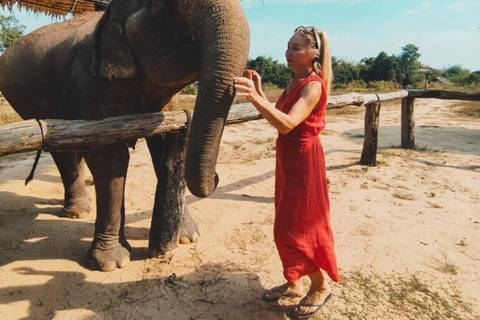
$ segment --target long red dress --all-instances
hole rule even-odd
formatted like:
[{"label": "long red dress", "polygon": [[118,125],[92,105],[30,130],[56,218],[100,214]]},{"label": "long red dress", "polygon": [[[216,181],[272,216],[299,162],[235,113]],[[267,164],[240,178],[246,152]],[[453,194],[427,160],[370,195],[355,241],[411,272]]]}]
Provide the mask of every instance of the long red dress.
[{"label": "long red dress", "polygon": [[313,74],[302,80],[289,94],[282,94],[276,104],[276,108],[287,113],[299,98],[302,90],[309,81],[319,81],[322,85],[322,92],[320,100],[309,116],[298,126],[286,134],[279,133],[276,143],[275,202],[274,238],[283,265],[284,275],[288,282],[292,282],[305,275],[311,274],[321,269],[325,270],[332,280],[339,282],[339,276],[334,248],[334,239],[330,224],[330,210],[324,153],[319,137],[319,133],[325,126],[327,95],[324,82],[318,75]]}]

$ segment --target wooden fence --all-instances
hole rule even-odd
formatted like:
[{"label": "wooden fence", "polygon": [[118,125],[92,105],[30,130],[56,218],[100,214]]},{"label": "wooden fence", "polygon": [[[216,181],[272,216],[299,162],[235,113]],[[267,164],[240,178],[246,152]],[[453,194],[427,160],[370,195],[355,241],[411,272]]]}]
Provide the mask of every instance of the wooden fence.
[{"label": "wooden fence", "polygon": [[[185,130],[188,115],[183,111],[171,111],[155,113],[112,117],[94,121],[49,119],[45,120],[29,120],[0,126],[0,156],[37,150],[52,151],[77,151],[86,150],[113,143],[133,140],[167,132]],[[374,165],[376,161],[378,139],[380,102],[402,98],[401,143],[402,148],[411,148],[415,147],[414,133],[415,129],[414,112],[414,102],[416,98],[432,98],[480,101],[480,92],[470,93],[434,90],[406,90],[380,94],[360,94],[354,93],[329,97],[327,109],[338,108],[351,105],[360,106],[365,106],[365,132],[363,150],[361,156],[360,163],[366,165]],[[251,104],[233,105],[228,116],[227,125],[263,118]]]}]

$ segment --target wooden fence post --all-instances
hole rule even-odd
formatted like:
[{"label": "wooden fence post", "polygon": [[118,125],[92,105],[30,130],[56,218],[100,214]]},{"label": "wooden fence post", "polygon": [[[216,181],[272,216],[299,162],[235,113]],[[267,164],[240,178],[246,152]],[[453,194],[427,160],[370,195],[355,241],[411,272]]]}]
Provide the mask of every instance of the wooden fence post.
[{"label": "wooden fence post", "polygon": [[378,141],[379,121],[380,109],[381,105],[379,101],[371,104],[367,104],[365,107],[365,118],[364,133],[365,131],[364,139],[364,143],[360,161],[362,165],[376,165],[376,160]]},{"label": "wooden fence post", "polygon": [[414,138],[415,130],[414,107],[415,98],[411,97],[407,97],[402,99],[401,127],[401,148],[411,149],[415,147],[415,136]]}]

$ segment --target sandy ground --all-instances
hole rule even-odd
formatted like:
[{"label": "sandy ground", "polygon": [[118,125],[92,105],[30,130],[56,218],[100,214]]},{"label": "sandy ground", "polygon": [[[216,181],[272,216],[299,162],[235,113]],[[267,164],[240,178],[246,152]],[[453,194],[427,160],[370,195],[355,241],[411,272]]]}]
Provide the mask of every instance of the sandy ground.
[{"label": "sandy ground", "polygon": [[[281,267],[273,242],[274,130],[263,119],[243,124],[228,126],[225,131],[217,168],[221,183],[212,197],[203,200],[187,195],[191,213],[199,223],[201,237],[198,243],[180,246],[163,258],[147,259],[148,231],[156,183],[145,143],[141,140],[131,155],[126,198],[126,234],[133,247],[133,259],[128,267],[109,273],[90,271],[84,267],[84,259],[93,234],[95,213],[83,220],[71,220],[60,217],[63,194],[61,181],[51,158],[43,154],[34,180],[25,188],[24,182],[33,162],[33,153],[0,157],[0,319],[215,319],[293,319],[292,310],[300,299],[285,299],[275,303],[264,303],[260,298],[264,290],[283,282]],[[325,150],[332,208],[332,224],[336,239],[336,249],[342,280],[333,284],[333,298],[314,319],[480,319],[480,121],[458,117],[449,110],[452,102],[437,100],[416,100],[417,150],[400,150],[400,102],[382,107],[378,164],[372,167],[358,165],[363,143],[363,114],[329,116],[327,128],[321,136]],[[93,195],[93,183],[89,177],[89,188]]]}]

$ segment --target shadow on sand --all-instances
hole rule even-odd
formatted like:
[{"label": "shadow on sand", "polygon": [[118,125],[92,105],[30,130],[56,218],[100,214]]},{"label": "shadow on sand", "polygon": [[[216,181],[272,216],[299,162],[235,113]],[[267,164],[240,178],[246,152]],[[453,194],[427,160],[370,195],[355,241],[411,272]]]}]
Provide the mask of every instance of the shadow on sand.
[{"label": "shadow on sand", "polygon": [[[0,304],[9,304],[21,301],[28,301],[30,305],[28,316],[21,319],[53,319],[59,311],[65,310],[84,309],[82,319],[159,319],[166,320],[199,319],[284,319],[285,307],[280,307],[277,303],[269,304],[258,299],[265,290],[261,286],[257,275],[250,273],[242,273],[232,268],[228,262],[202,265],[191,273],[180,277],[173,275],[130,282],[112,283],[105,284],[87,281],[84,272],[59,272],[40,271],[27,267],[14,270],[26,276],[50,276],[50,280],[43,284],[26,286],[10,287],[0,289]],[[48,292],[49,298],[44,300],[44,292]]]}]

